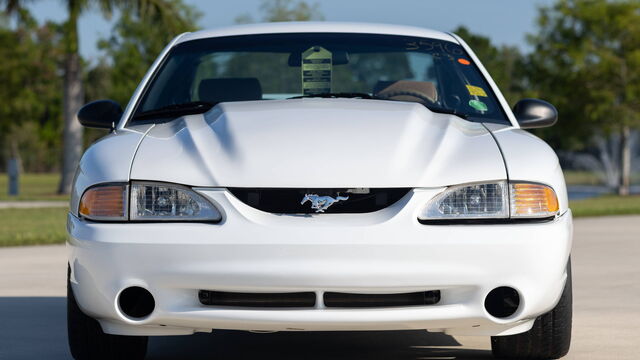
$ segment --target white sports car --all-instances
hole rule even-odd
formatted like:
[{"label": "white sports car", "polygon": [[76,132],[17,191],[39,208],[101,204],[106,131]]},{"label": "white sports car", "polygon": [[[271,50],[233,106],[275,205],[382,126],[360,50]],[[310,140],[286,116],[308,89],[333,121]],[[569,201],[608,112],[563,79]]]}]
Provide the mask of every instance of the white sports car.
[{"label": "white sports car", "polygon": [[450,334],[491,336],[495,356],[534,359],[559,358],[568,352],[571,333],[571,270],[572,218],[561,168],[551,147],[522,129],[550,126],[558,120],[555,107],[541,100],[523,99],[512,110],[472,50],[457,35],[417,28],[374,24],[324,23],[280,23],[234,27],[179,35],[167,46],[142,81],[125,110],[109,100],[87,103],[77,115],[84,126],[112,129],[111,133],[92,145],[83,156],[76,175],[68,222],[69,239],[68,322],[70,349],[76,359],[140,359],[145,357],[148,336],[181,335],[224,329],[259,331],[310,331],[423,329]]}]

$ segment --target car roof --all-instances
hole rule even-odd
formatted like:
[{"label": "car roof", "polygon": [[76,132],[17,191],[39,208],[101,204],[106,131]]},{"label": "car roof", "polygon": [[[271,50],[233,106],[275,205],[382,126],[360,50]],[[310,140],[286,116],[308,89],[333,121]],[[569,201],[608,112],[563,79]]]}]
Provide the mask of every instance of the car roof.
[{"label": "car roof", "polygon": [[204,30],[185,34],[178,39],[178,43],[199,39],[230,36],[285,33],[356,33],[390,35],[409,36],[431,38],[459,43],[452,35],[444,32],[417,27],[398,25],[367,23],[335,22],[277,22],[275,23],[269,23],[241,25]]}]

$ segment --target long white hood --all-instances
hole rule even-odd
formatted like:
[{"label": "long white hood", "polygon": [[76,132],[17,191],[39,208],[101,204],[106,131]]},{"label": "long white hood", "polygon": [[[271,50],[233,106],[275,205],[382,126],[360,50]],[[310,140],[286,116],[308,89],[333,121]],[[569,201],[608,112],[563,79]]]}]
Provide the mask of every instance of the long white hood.
[{"label": "long white hood", "polygon": [[350,187],[437,187],[475,181],[506,179],[507,175],[501,153],[490,133],[480,124],[469,122],[452,115],[436,114],[418,104],[399,102],[353,99],[301,99],[294,100],[223,103],[204,114],[187,116],[167,123],[155,125],[143,139],[135,156],[131,171],[131,179],[163,181],[195,186],[246,187],[342,188]]}]

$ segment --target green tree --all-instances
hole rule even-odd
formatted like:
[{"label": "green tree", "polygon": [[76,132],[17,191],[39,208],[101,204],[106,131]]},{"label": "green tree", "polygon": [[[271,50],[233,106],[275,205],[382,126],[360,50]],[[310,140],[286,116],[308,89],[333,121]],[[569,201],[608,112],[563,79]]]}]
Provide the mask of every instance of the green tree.
[{"label": "green tree", "polygon": [[472,33],[469,29],[463,26],[459,26],[453,32],[460,36],[470,46],[487,69],[509,103],[513,105],[524,97],[530,95],[527,87],[526,58],[517,47],[511,46],[495,46],[488,37]]},{"label": "green tree", "polygon": [[[78,27],[78,21],[81,15],[93,7],[97,7],[105,16],[110,17],[115,8],[125,11],[132,11],[138,15],[145,21],[154,20],[167,28],[175,28],[180,18],[174,16],[176,12],[170,1],[164,0],[65,0],[68,18],[63,27],[64,58],[63,69],[63,111],[64,117],[63,140],[63,153],[59,193],[69,193],[75,170],[81,156],[83,148],[83,129],[75,119],[75,114],[82,104],[84,97],[83,90],[81,60],[79,52]],[[0,0],[0,4],[4,4],[7,14],[17,14],[19,20],[29,0]]]},{"label": "green tree", "polygon": [[[612,162],[616,164],[618,194],[628,195],[631,164],[630,132],[640,124],[640,2],[633,0],[559,0],[555,5],[541,9],[538,19],[539,33],[529,37],[536,50],[531,54],[531,81],[560,108],[563,123],[556,133],[580,147],[585,145],[584,140],[596,134],[613,135],[619,147],[613,154],[618,158]],[[599,146],[601,153],[608,146]],[[608,157],[600,155],[601,160]]]},{"label": "green tree", "polygon": [[[260,21],[265,22],[277,22],[325,20],[321,11],[318,3],[314,3],[310,4],[302,0],[262,0],[260,11],[262,15]],[[243,14],[235,18],[236,23],[244,24],[256,22],[250,14]]]},{"label": "green tree", "polygon": [[103,82],[107,82],[108,92],[90,100],[106,96],[125,106],[140,81],[152,63],[167,44],[176,36],[181,33],[198,30],[197,23],[202,14],[194,8],[184,4],[182,0],[166,0],[174,10],[174,16],[179,19],[178,23],[172,28],[165,27],[160,24],[152,24],[142,21],[139,15],[131,11],[125,11],[115,25],[111,37],[99,40],[98,47],[106,53],[108,63],[112,64],[110,68],[103,63],[96,67],[92,73],[95,77],[101,78]]},{"label": "green tree", "polygon": [[0,96],[3,100],[0,109],[0,157],[3,166],[7,157],[16,157],[21,158],[23,166],[27,171],[49,171],[55,169],[57,162],[56,157],[60,142],[58,134],[61,128],[60,90],[61,82],[59,72],[62,61],[61,30],[59,25],[51,23],[39,26],[24,8],[19,15],[19,20],[15,28],[11,28],[6,16],[0,17],[0,56],[3,60],[0,64]]}]

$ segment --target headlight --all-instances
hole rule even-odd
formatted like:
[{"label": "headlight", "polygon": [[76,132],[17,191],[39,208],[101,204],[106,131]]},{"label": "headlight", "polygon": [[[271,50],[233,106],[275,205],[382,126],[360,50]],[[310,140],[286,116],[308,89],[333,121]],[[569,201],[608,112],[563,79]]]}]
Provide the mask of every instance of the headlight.
[{"label": "headlight", "polygon": [[133,221],[156,221],[160,220],[177,221],[219,221],[221,218],[220,212],[209,202],[200,195],[186,187],[175,185],[156,183],[133,183],[131,187],[131,206],[130,219]]},{"label": "headlight", "polygon": [[433,198],[418,215],[419,220],[445,220],[529,218],[548,218],[556,215],[559,209],[557,197],[552,188],[541,184],[525,183],[508,183],[504,181],[490,183],[461,185],[450,187]]},{"label": "headlight", "polygon": [[494,183],[465,185],[451,187],[433,198],[424,209],[419,216],[420,220],[439,219],[471,219],[494,218],[508,218],[509,214],[509,206],[506,182],[498,182]]},{"label": "headlight", "polygon": [[91,188],[84,193],[80,202],[79,211],[80,215],[91,220],[106,221],[205,221],[215,222],[220,221],[222,217],[220,211],[211,203],[202,196],[185,186],[170,184],[146,182],[133,182],[130,186],[126,184],[108,185],[99,185]]}]

